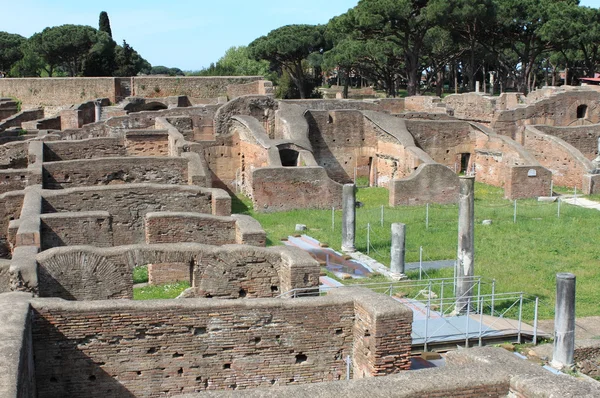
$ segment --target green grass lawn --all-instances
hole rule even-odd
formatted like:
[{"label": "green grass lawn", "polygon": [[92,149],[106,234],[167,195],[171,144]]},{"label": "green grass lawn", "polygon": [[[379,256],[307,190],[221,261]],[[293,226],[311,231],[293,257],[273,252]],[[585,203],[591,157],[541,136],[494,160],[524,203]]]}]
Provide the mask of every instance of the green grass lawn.
[{"label": "green grass lawn", "polygon": [[190,287],[190,283],[187,281],[178,282],[161,285],[150,285],[143,287],[133,289],[133,296],[134,300],[141,300],[164,299],[171,299],[176,298],[180,294],[186,289]]},{"label": "green grass lawn", "polygon": [[[577,277],[577,316],[600,315],[600,289],[596,286],[600,278],[600,251],[597,246],[599,234],[600,212],[563,204],[558,218],[558,203],[541,203],[534,199],[517,201],[517,223],[513,222],[514,202],[503,199],[503,190],[476,182],[475,209],[475,274],[485,277],[487,281],[496,280],[496,291],[513,292],[521,291],[541,298],[540,318],[552,318],[555,293],[555,274],[559,272],[573,272]],[[429,225],[426,227],[426,206],[389,208],[388,204],[388,191],[383,188],[358,189],[357,199],[365,204],[357,210],[356,248],[362,252],[367,252],[367,225],[370,226],[370,256],[389,266],[391,223],[400,222],[407,224],[406,262],[416,262],[419,258],[419,248],[423,247],[424,261],[456,258],[458,205],[429,205]],[[234,212],[248,214],[256,218],[267,232],[267,245],[281,245],[281,238],[295,234],[295,223],[307,224],[307,234],[337,249],[341,247],[341,209],[335,209],[332,229],[332,210],[302,210],[266,214],[254,212],[249,199],[237,196],[234,200]],[[435,273],[430,272],[430,277],[453,277],[453,269],[447,269]],[[491,219],[493,223],[489,226],[481,225],[484,219]],[[528,320],[534,316],[529,308],[524,315]],[[490,293],[490,284],[482,288],[482,293]],[[384,220],[381,226],[382,205]]]}]

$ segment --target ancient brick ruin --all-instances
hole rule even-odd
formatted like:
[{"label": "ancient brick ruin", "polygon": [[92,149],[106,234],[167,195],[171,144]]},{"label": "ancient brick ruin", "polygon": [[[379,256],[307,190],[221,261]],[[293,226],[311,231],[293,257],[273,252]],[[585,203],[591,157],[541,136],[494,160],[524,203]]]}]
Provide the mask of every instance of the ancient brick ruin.
[{"label": "ancient brick ruin", "polygon": [[[295,209],[341,207],[343,184],[360,180],[389,189],[390,206],[457,202],[460,173],[475,173],[479,181],[502,187],[510,200],[549,194],[551,184],[574,186],[586,193],[598,192],[596,168],[600,92],[589,89],[547,89],[524,96],[505,94],[497,98],[473,94],[447,97],[444,101],[430,97],[370,100],[274,100],[270,83],[257,78],[163,78],[137,77],[130,79],[0,79],[0,96],[17,96],[24,102],[20,113],[12,100],[0,99],[0,312],[7,325],[0,333],[0,396],[150,396],[203,393],[207,390],[255,390],[292,387],[284,393],[369,391],[383,395],[397,395],[400,384],[409,396],[535,396],[537,387],[587,389],[578,383],[562,385],[535,370],[536,385],[525,382],[511,368],[531,371],[503,353],[487,350],[450,356],[448,369],[409,374],[412,312],[396,300],[361,289],[342,289],[319,297],[319,264],[305,252],[289,247],[266,247],[266,233],[254,218],[231,213],[232,193],[245,193],[258,211],[271,212]],[[148,265],[151,284],[186,280],[192,285],[179,300],[132,302],[134,266]],[[346,357],[351,357],[353,379],[376,377],[377,381],[345,381]],[[293,289],[307,289],[310,297],[291,299],[278,296]],[[501,372],[487,358],[497,355],[508,367]],[[416,380],[436,379],[434,387],[424,388]],[[461,385],[453,374],[474,374]]]}]

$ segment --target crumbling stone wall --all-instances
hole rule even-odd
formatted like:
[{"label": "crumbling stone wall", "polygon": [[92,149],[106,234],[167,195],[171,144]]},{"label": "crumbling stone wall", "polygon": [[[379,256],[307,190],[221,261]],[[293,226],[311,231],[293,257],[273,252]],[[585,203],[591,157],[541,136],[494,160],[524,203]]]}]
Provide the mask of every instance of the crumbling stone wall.
[{"label": "crumbling stone wall", "polygon": [[145,228],[146,244],[161,243],[168,243],[191,242],[214,245],[220,245],[237,243],[259,246],[265,246],[266,234],[257,221],[248,216],[238,215],[234,217],[224,217],[198,213],[166,212],[146,213]]},{"label": "crumbling stone wall", "polygon": [[552,172],[552,176],[555,186],[576,187],[581,191],[584,187],[583,175],[589,173],[592,168],[591,162],[580,152],[575,148],[556,136],[543,133],[538,126],[527,126],[523,132],[518,134],[518,139],[522,142],[525,149],[530,153],[545,167]]},{"label": "crumbling stone wall", "polygon": [[95,122],[96,113],[95,112],[96,102],[100,103],[100,105],[105,107],[110,105],[110,98],[98,98],[92,101],[88,101],[75,105],[74,105],[69,108],[61,110],[59,114],[60,116],[60,130],[81,128],[83,125]]},{"label": "crumbling stone wall", "polygon": [[72,300],[91,300],[132,297],[132,271],[135,266],[150,264],[168,264],[176,263],[187,264],[193,288],[192,296],[230,298],[274,297],[292,289],[316,288],[319,283],[319,264],[302,250],[290,248],[264,248],[232,245],[226,246],[210,246],[193,243],[179,243],[175,244],[118,246],[113,248],[96,248],[89,246],[76,246],[53,248],[37,255],[39,295],[46,297],[60,297]]},{"label": "crumbling stone wall", "polygon": [[295,168],[273,167],[263,167],[252,171],[252,197],[256,211],[265,212],[288,211],[294,209],[309,207],[313,208],[328,209],[332,207],[340,208],[342,197],[342,185],[329,178],[325,169],[321,167],[299,167]]},{"label": "crumbling stone wall", "polygon": [[99,138],[62,141],[50,141],[44,142],[44,162],[64,161],[82,159],[88,159],[106,157],[119,157],[127,155],[123,140],[119,138],[114,138],[105,137]]},{"label": "crumbling stone wall", "polygon": [[[353,294],[339,294],[305,300],[276,300],[272,299],[219,301],[200,299],[147,303],[126,301],[84,302],[66,302],[58,300],[34,300],[33,337],[36,366],[36,384],[39,397],[78,395],[94,396],[156,396],[218,389],[241,390],[259,387],[303,384],[344,378],[345,372],[345,357],[367,348],[355,343],[364,338],[356,327],[356,306],[366,306],[371,324],[364,325],[377,333],[368,348],[373,356],[408,356],[403,341],[411,335],[406,330],[412,320],[412,313],[399,303],[388,297],[373,298],[374,293],[353,290]],[[393,329],[384,329],[382,310],[389,316],[393,315],[404,328],[402,337]],[[379,332],[401,337],[388,342],[379,340]],[[381,375],[380,369],[366,366],[369,376]],[[409,366],[405,360],[395,372]]]},{"label": "crumbling stone wall", "polygon": [[94,77],[92,78],[8,78],[0,80],[0,96],[11,96],[20,99],[24,106],[61,106],[79,103],[97,98],[109,98],[111,102],[115,102],[115,79],[110,77]]},{"label": "crumbling stone wall", "polygon": [[359,111],[350,110],[328,111],[320,111],[308,110],[305,115],[310,127],[309,137],[316,163],[325,169],[330,178],[339,183],[351,183],[354,178],[354,169],[364,170],[369,168],[369,159],[373,159],[374,151],[361,155],[362,148],[376,148],[377,142],[375,135],[364,128],[364,115]]},{"label": "crumbling stone wall", "polygon": [[29,185],[29,173],[27,169],[12,169],[8,170],[0,170],[0,194],[12,191],[22,190]]},{"label": "crumbling stone wall", "polygon": [[9,223],[13,220],[19,219],[24,197],[24,191],[14,191],[0,195],[0,258],[10,258],[11,254],[8,235]]},{"label": "crumbling stone wall", "polygon": [[[600,120],[600,106],[598,105],[600,97],[600,92],[593,90],[568,90],[570,91],[560,92],[535,102],[530,103],[526,106],[510,110],[496,112],[494,119],[490,126],[499,134],[506,135],[514,139],[518,132],[522,131],[526,125],[539,125],[566,126],[588,124],[597,124]],[[583,118],[578,118],[578,107],[583,104],[587,109]]]},{"label": "crumbling stone wall", "polygon": [[471,136],[471,129],[469,123],[458,121],[432,121],[406,120],[406,127],[415,139],[415,143],[437,162],[454,170],[460,168],[460,153],[474,153],[474,143]]},{"label": "crumbling stone wall", "polygon": [[167,131],[157,130],[139,130],[137,131],[128,131],[125,135],[125,140],[124,144],[128,156],[169,156],[169,137]]},{"label": "crumbling stone wall", "polygon": [[[593,125],[561,127],[539,125],[533,126],[538,130],[549,135],[559,138],[572,146],[578,150],[589,160],[595,159],[598,155],[598,140],[600,137],[600,125],[594,123]],[[519,136],[517,136],[517,141],[519,141]]]},{"label": "crumbling stone wall", "polygon": [[105,211],[97,211],[93,212],[85,212],[63,213],[46,214],[41,216],[41,250],[46,250],[55,247],[66,246],[89,245],[100,247],[109,247],[113,246],[112,220],[110,214]]},{"label": "crumbling stone wall", "polygon": [[44,110],[41,108],[33,108],[35,109],[24,110],[5,119],[0,121],[0,132],[4,130],[8,129],[12,127],[21,127],[22,123],[43,118],[44,116]]},{"label": "crumbling stone wall", "polygon": [[[213,214],[212,195],[212,190],[204,189],[192,186],[181,186],[150,184],[128,184],[124,185],[112,185],[100,187],[84,187],[50,191],[46,190],[43,194],[43,213],[94,211],[108,211],[113,219],[113,231],[114,241],[123,244],[141,243],[145,241],[143,224],[145,215],[150,212],[163,211],[192,211]],[[220,215],[228,215],[221,213],[216,213]]]},{"label": "crumbling stone wall", "polygon": [[43,185],[45,189],[61,189],[87,186],[132,183],[181,184],[187,184],[187,176],[188,160],[184,158],[160,157],[122,157],[118,158],[103,158],[60,161],[43,164]]},{"label": "crumbling stone wall", "polygon": [[[237,85],[249,83],[264,79],[260,76],[209,77],[190,76],[172,77],[139,76],[133,78],[133,95],[145,97],[156,97],[179,96],[183,95],[195,98],[215,98],[227,95],[228,85]],[[258,91],[251,94],[260,94]]]},{"label": "crumbling stone wall", "polygon": [[402,206],[423,205],[428,203],[449,204],[458,202],[459,183],[457,175],[450,169],[440,164],[434,163],[422,163],[412,174],[405,178],[392,180],[389,187],[389,206]]}]

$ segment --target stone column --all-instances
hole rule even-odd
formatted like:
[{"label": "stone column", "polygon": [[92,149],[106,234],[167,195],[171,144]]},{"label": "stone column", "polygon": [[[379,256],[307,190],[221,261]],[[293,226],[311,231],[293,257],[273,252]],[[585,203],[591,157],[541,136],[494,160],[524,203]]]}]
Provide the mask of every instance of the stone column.
[{"label": "stone column", "polygon": [[355,184],[344,184],[343,189],[342,208],[343,212],[342,229],[342,252],[352,252],[356,251],[355,246],[355,219],[356,211],[355,188]]},{"label": "stone column", "polygon": [[97,122],[101,120],[102,110],[102,106],[101,101],[94,101],[95,109],[95,122]]},{"label": "stone column", "polygon": [[473,294],[474,256],[474,177],[460,176],[459,181],[460,186],[459,197],[458,241],[457,259],[456,264],[456,298],[455,313],[464,313],[470,305],[470,298]]},{"label": "stone column", "polygon": [[405,247],[406,225],[401,223],[393,223],[391,227],[392,234],[391,251],[391,263],[390,268],[392,273],[399,274],[404,274],[405,270]]},{"label": "stone column", "polygon": [[478,93],[480,92],[480,83],[481,82],[477,81],[475,83],[475,92]]},{"label": "stone column", "polygon": [[561,369],[565,367],[571,368],[574,363],[575,333],[575,304],[576,276],[570,273],[558,273],[556,277],[556,293],[555,316],[555,323],[554,342],[553,357],[551,365],[556,368]]}]

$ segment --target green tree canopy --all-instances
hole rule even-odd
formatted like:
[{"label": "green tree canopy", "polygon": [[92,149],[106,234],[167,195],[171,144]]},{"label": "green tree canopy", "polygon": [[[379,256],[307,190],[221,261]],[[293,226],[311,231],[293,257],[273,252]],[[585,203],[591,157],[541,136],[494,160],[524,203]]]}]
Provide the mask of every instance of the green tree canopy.
[{"label": "green tree canopy", "polygon": [[124,40],[123,42],[123,46],[117,46],[115,52],[117,68],[114,74],[116,76],[120,76],[124,77],[135,76],[139,73],[149,73],[151,69],[150,63],[143,58]]},{"label": "green tree canopy", "polygon": [[9,72],[13,66],[16,63],[23,58],[22,47],[26,41],[24,37],[17,34],[13,34],[5,32],[0,32],[0,71]]},{"label": "green tree canopy", "polygon": [[300,98],[306,98],[311,90],[313,85],[303,65],[303,61],[313,52],[323,52],[326,48],[327,43],[324,37],[324,26],[316,25],[287,25],[272,31],[267,35],[254,40],[248,47],[249,54],[256,60],[264,60],[268,61],[275,67],[283,69],[288,73],[298,90]]},{"label": "green tree canopy", "polygon": [[107,33],[112,40],[112,32],[108,15],[105,11],[102,11],[99,16],[99,30]]}]

